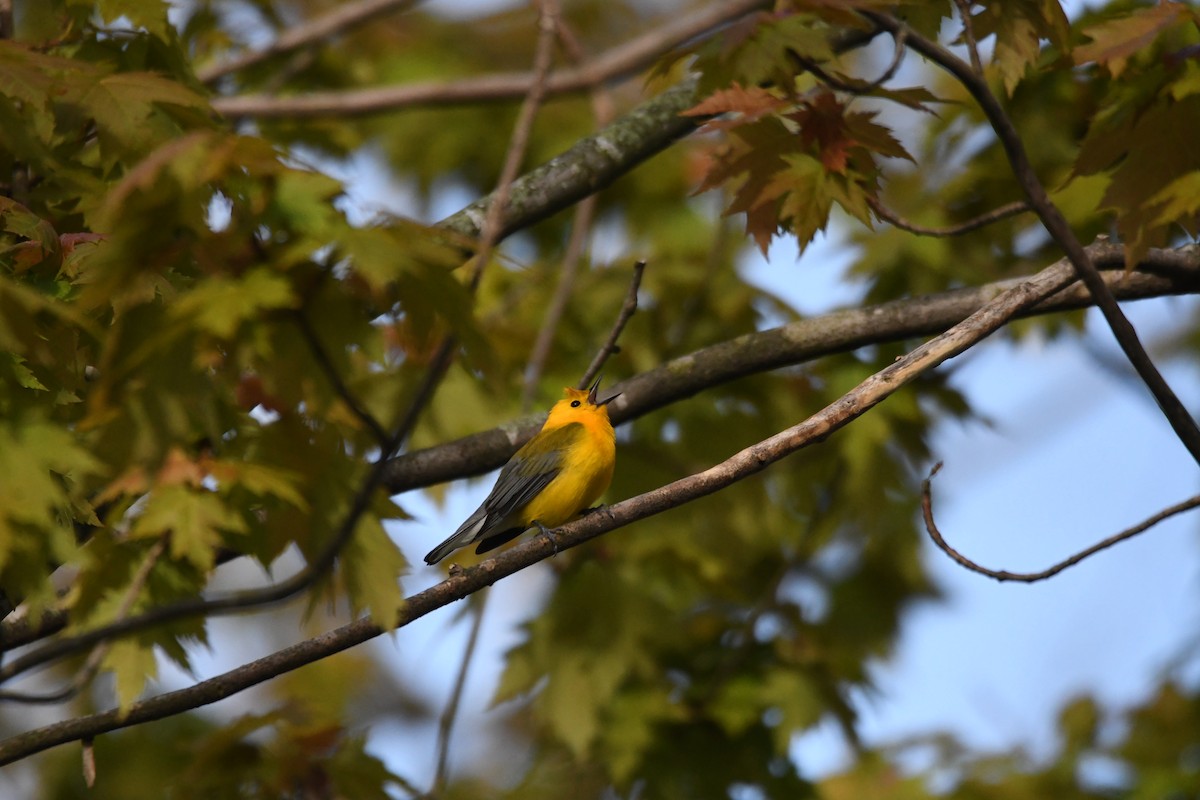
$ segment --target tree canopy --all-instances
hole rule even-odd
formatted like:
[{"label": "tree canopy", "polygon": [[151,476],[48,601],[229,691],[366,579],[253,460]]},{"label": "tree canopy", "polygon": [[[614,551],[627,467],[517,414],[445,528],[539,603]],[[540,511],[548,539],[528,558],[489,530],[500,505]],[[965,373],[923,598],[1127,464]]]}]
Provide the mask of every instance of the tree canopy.
[{"label": "tree canopy", "polygon": [[[1200,291],[1200,35],[1200,13],[1184,2],[1102,2],[1067,13],[1057,0],[977,2],[544,0],[475,13],[405,0],[18,0],[0,4],[0,473],[0,761],[13,782],[43,796],[182,797],[1025,797],[1190,796],[1200,792],[1200,690],[1169,677],[1142,707],[1119,711],[1082,696],[1057,709],[1059,747],[1039,756],[977,752],[932,734],[933,765],[913,769],[896,747],[860,742],[856,698],[873,689],[871,667],[894,654],[907,611],[940,595],[923,555],[932,544],[967,568],[1004,581],[1042,581],[1199,503],[1191,497],[1041,573],[1000,572],[956,552],[937,530],[931,431],[978,414],[940,365],[993,335],[1079,342],[1085,308],[1094,307],[1182,447],[1200,461],[1200,428],[1158,366],[1196,353],[1199,321],[1181,318],[1171,345],[1148,355],[1121,303]],[[619,433],[617,474],[603,510],[481,558],[461,550],[436,572],[411,567],[432,543],[405,536],[415,492],[442,503],[447,483],[494,471],[535,431],[564,386],[584,386],[600,369],[621,397],[609,406]],[[494,729],[476,734],[492,756],[476,770],[453,757],[456,710],[491,584],[540,577],[495,687]],[[806,317],[738,266],[748,250],[791,239],[803,250],[834,227],[842,233],[861,304]],[[441,658],[457,676],[445,707],[359,645],[427,617],[472,629],[465,653]],[[792,753],[797,736],[833,723],[856,755],[835,775],[816,775]],[[354,162],[407,198],[404,214],[365,207],[343,169]],[[392,725],[429,740],[437,766],[381,757],[378,732]],[[1097,784],[1088,769],[1099,760],[1120,766],[1118,785]],[[204,675],[194,665],[206,647],[227,666]],[[779,280],[820,265],[772,263]],[[193,680],[168,689],[168,664]]]}]

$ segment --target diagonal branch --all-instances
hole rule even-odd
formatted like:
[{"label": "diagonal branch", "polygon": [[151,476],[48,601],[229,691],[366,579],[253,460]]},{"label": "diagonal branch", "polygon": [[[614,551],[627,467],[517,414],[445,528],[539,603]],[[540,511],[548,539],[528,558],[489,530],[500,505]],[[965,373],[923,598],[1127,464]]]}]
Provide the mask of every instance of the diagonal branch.
[{"label": "diagonal branch", "polygon": [[[535,537],[408,598],[397,614],[395,625],[399,628],[449,603],[469,595],[558,552],[624,526],[710,494],[761,471],[777,461],[823,439],[862,414],[911,381],[985,338],[1019,313],[1068,286],[1074,279],[1072,268],[1062,260],[1001,294],[962,322],[900,358],[806,420],[745,449],[709,469],[610,506],[557,529],[548,536]],[[0,742],[0,766],[64,742],[90,738],[105,732],[177,714],[223,698],[278,675],[381,635],[386,630],[368,619],[362,619],[185,689],[154,697],[127,708],[89,715],[35,729]]]},{"label": "diagonal branch", "polygon": [[[294,119],[321,116],[343,117],[387,111],[416,106],[435,106],[516,100],[527,96],[536,80],[535,71],[492,75],[446,82],[440,81],[346,91],[314,92],[299,96],[245,95],[213,98],[212,108],[227,117],[276,118],[285,117]],[[550,73],[545,82],[545,94],[550,96],[586,90],[633,74],[651,65],[664,54],[681,45],[711,32],[753,11],[771,5],[763,0],[733,0],[713,3],[693,13],[675,18],[651,27],[646,33],[612,49],[584,64]]]},{"label": "diagonal branch", "polygon": [[1157,524],[1175,515],[1200,507],[1200,494],[1162,510],[1138,524],[1102,540],[1091,546],[1041,571],[1024,573],[990,569],[982,566],[963,555],[947,543],[934,520],[932,509],[931,488],[932,477],[940,470],[942,464],[938,463],[922,483],[922,511],[927,532],[937,547],[964,568],[1001,582],[1012,581],[1031,583],[1047,579],[1106,549],[1140,534]]},{"label": "diagonal branch", "polygon": [[1125,316],[1084,248],[1038,178],[1029,161],[1019,134],[985,79],[968,64],[938,44],[911,30],[905,23],[888,15],[861,10],[862,15],[894,36],[903,35],[913,49],[940,66],[958,80],[976,100],[1002,144],[1014,174],[1044,226],[1063,251],[1090,292],[1124,353],[1154,397],[1177,436],[1195,460],[1200,464],[1200,428],[1151,360],[1140,342],[1135,329]]},{"label": "diagonal branch", "polygon": [[[969,316],[1001,292],[1021,282],[1017,279],[842,311],[793,322],[773,329],[748,334],[689,353],[619,384],[622,395],[609,406],[614,425],[634,419],[715,386],[750,375],[873,344],[879,344],[939,333]],[[495,470],[541,427],[544,417],[532,417],[429,448],[404,453],[390,462],[386,479],[389,492],[396,493]],[[1122,298],[1129,299],[1169,293],[1193,293],[1200,289],[1200,246],[1150,251],[1135,271],[1125,274],[1125,248],[1099,241],[1086,248],[1096,263],[1106,269],[1104,278]],[[1031,315],[1087,307],[1094,304],[1087,292],[1077,286],[1021,313]]]}]

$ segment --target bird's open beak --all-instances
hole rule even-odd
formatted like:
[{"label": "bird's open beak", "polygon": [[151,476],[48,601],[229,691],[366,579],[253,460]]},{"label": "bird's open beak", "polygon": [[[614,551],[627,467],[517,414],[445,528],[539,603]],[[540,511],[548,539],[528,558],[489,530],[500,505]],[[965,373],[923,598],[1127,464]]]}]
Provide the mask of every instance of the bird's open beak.
[{"label": "bird's open beak", "polygon": [[622,393],[618,392],[602,400],[597,400],[597,392],[603,376],[601,373],[596,379],[589,390],[588,399],[589,403],[602,406],[607,404],[619,397]]}]

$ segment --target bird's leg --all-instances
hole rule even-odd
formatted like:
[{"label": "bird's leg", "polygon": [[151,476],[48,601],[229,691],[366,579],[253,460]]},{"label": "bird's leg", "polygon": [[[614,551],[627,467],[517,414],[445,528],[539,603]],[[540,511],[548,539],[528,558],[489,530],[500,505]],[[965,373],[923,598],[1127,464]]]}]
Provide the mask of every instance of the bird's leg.
[{"label": "bird's leg", "polygon": [[551,544],[553,549],[553,555],[557,556],[559,551],[556,539],[551,533],[549,529],[544,526],[540,521],[534,520],[532,524],[539,529],[541,535],[545,537]]}]

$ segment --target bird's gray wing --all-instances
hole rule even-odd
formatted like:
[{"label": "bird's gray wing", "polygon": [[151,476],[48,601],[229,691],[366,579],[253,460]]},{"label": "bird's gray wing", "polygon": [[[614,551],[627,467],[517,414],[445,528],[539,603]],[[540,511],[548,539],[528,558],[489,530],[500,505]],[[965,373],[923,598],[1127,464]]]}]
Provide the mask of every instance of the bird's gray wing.
[{"label": "bird's gray wing", "polygon": [[498,522],[521,509],[536,497],[561,471],[564,451],[573,445],[585,431],[581,423],[571,423],[545,433],[537,442],[536,452],[530,452],[532,441],[519,450],[503,468],[494,486],[482,506]]},{"label": "bird's gray wing", "polygon": [[516,536],[525,528],[512,529],[521,523],[509,517],[519,511],[549,485],[562,469],[562,453],[586,433],[580,423],[571,423],[545,433],[538,441],[535,452],[531,451],[532,440],[519,450],[502,469],[493,488],[482,504],[459,528],[455,533],[426,556],[426,563],[435,564],[454,550],[477,541],[505,534],[496,544],[500,544]]}]

